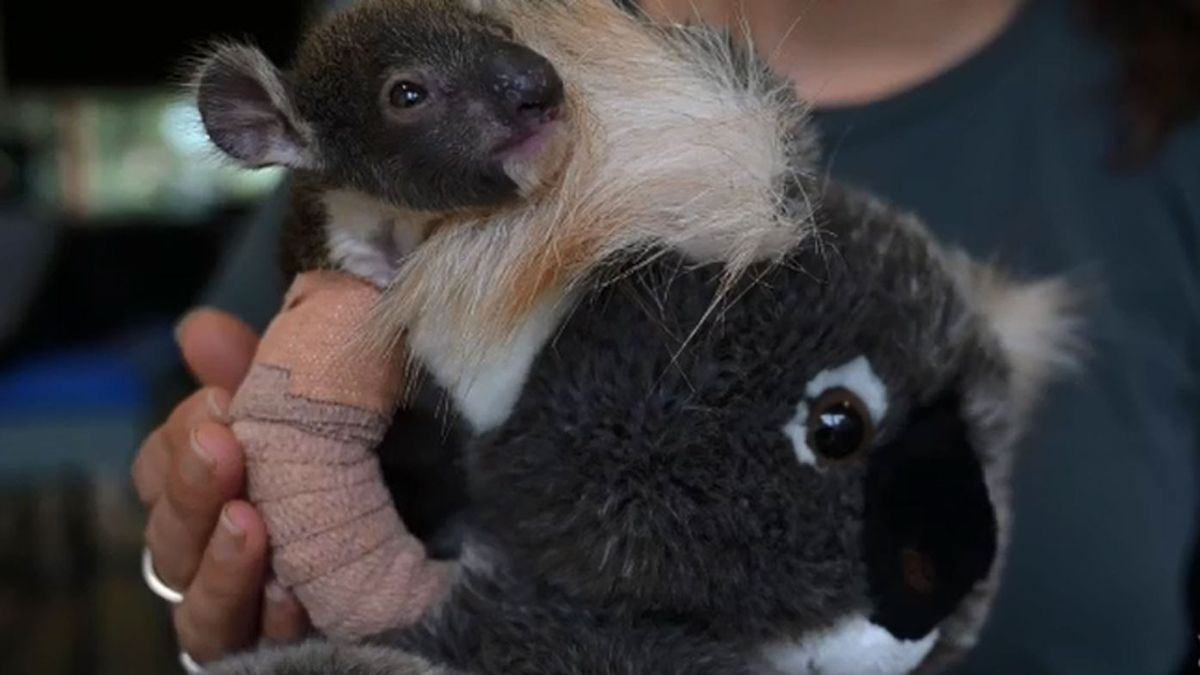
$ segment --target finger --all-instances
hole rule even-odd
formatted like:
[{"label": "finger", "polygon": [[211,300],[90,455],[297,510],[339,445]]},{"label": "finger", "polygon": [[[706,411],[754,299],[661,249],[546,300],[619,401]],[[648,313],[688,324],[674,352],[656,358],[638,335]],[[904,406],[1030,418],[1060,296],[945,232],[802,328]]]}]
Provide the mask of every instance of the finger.
[{"label": "finger", "polygon": [[151,432],[139,449],[131,470],[131,477],[140,501],[147,507],[152,507],[159,499],[166,482],[166,476],[169,465],[169,457],[161,427]]},{"label": "finger", "polygon": [[212,661],[251,644],[256,639],[260,624],[259,612],[262,601],[262,587],[266,566],[267,537],[265,527],[257,512],[246,502],[234,501],[225,506],[194,581],[175,610],[175,624],[181,648],[201,663]]},{"label": "finger", "polygon": [[307,614],[295,596],[276,581],[272,580],[266,584],[262,614],[261,636],[265,641],[278,644],[287,644],[300,641],[308,631],[310,624]]},{"label": "finger", "polygon": [[203,422],[190,437],[188,447],[173,456],[164,495],[153,507],[147,532],[147,543],[156,562],[156,568],[162,580],[178,588],[186,587],[192,580],[211,535],[222,507],[241,492],[244,479],[244,467],[241,448],[229,428],[212,422]]},{"label": "finger", "polygon": [[235,391],[248,371],[258,343],[258,337],[251,327],[227,313],[210,309],[199,309],[188,314],[180,323],[177,329],[177,337],[185,362],[202,385],[213,386],[229,391]]},{"label": "finger", "polygon": [[140,449],[132,467],[132,477],[140,499],[148,506],[153,506],[161,496],[166,485],[174,454],[188,447],[192,431],[201,423],[224,421],[227,417],[231,399],[225,391],[209,388],[194,393],[176,407],[163,425],[154,430],[147,438]]}]

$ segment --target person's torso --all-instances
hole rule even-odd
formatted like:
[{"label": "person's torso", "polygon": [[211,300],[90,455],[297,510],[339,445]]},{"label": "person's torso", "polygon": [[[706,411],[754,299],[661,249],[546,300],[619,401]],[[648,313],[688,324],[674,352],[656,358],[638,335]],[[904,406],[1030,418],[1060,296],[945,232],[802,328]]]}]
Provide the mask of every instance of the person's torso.
[{"label": "person's torso", "polygon": [[1117,141],[1112,62],[1101,46],[1087,41],[1062,3],[1034,0],[999,38],[969,60],[925,85],[879,104],[816,114],[828,156],[822,168],[834,179],[858,185],[920,215],[941,238],[1028,275],[1068,274],[1086,284],[1089,352],[1082,373],[1060,386],[1042,405],[1041,417],[1017,470],[1015,538],[1000,598],[980,646],[961,673],[1167,673],[1178,667],[1190,639],[1185,584],[1197,523],[1200,455],[1200,124],[1184,129],[1152,164],[1128,174],[1109,169],[1108,156]]}]

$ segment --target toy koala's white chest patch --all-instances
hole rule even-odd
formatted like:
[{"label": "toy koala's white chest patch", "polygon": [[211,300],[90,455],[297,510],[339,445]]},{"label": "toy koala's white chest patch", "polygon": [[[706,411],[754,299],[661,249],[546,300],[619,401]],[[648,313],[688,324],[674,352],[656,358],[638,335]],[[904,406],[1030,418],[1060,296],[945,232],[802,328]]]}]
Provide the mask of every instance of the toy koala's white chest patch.
[{"label": "toy koala's white chest patch", "polygon": [[456,335],[454,326],[439,322],[436,317],[417,326],[410,336],[410,345],[414,353],[451,396],[460,412],[477,434],[492,430],[508,418],[523,388],[535,359],[553,335],[569,305],[567,298],[554,296],[541,303],[526,319],[507,343],[482,354],[466,355],[455,349],[451,336]]},{"label": "toy koala's white chest patch", "polygon": [[534,360],[552,333],[559,317],[557,312],[546,310],[525,324],[506,350],[487,358],[474,369],[474,373],[451,384],[452,393],[457,400],[465,417],[469,420],[477,432],[487,431],[500,425],[510,414],[524,385]]},{"label": "toy koala's white chest patch", "polygon": [[914,670],[930,652],[938,637],[937,629],[918,641],[900,641],[885,629],[869,621],[860,614],[845,618],[830,628],[797,641],[774,643],[763,647],[762,654],[767,665],[764,674],[779,675],[903,675]]}]

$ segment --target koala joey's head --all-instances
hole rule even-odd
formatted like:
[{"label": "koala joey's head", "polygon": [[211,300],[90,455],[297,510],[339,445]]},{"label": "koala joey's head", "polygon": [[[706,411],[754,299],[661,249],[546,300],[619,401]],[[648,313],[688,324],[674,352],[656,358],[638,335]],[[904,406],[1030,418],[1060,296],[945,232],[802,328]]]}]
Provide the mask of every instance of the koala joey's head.
[{"label": "koala joey's head", "polygon": [[518,41],[503,20],[485,12],[478,2],[446,0],[363,0],[324,20],[307,34],[289,70],[279,70],[258,48],[236,44],[219,45],[203,60],[192,77],[198,105],[207,134],[220,150],[246,167],[282,166],[315,173],[330,187],[352,189],[408,209],[437,210],[495,205],[532,189],[552,175],[564,152],[566,120],[563,82],[552,63]]},{"label": "koala joey's head", "polygon": [[1059,280],[1017,283],[935,246],[917,225],[878,207],[829,213],[825,246],[808,246],[777,265],[763,264],[715,305],[722,274],[665,256],[594,292],[541,355],[513,415],[471,452],[471,479],[486,522],[520,566],[582,601],[668,621],[688,622],[749,645],[781,673],[903,673],[961,652],[971,645],[989,608],[1009,533],[1008,481],[1012,452],[1044,387],[1072,349],[1074,331],[1067,304],[1074,294]]}]

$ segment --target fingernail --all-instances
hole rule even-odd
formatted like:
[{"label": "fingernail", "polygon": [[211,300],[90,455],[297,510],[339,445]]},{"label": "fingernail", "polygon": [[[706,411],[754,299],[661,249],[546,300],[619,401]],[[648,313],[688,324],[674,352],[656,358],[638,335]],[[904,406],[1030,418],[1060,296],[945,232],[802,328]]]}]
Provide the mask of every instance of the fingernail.
[{"label": "fingernail", "polygon": [[221,524],[221,535],[217,537],[213,544],[213,555],[216,560],[222,562],[228,562],[238,557],[245,542],[245,530],[231,517],[230,507],[226,506],[223,510],[220,520]]},{"label": "fingernail", "polygon": [[185,453],[181,459],[180,472],[185,483],[192,487],[199,487],[207,483],[212,474],[215,465],[215,461],[210,453],[205,447],[204,439],[198,430],[193,430],[190,436],[190,452]]},{"label": "fingernail", "polygon": [[274,605],[281,605],[288,604],[292,598],[290,592],[281,585],[278,581],[272,580],[267,584],[265,592],[269,602]]},{"label": "fingernail", "polygon": [[216,420],[224,422],[228,420],[228,409],[225,401],[225,397],[214,390],[209,390],[206,396],[206,402],[210,412]]}]

